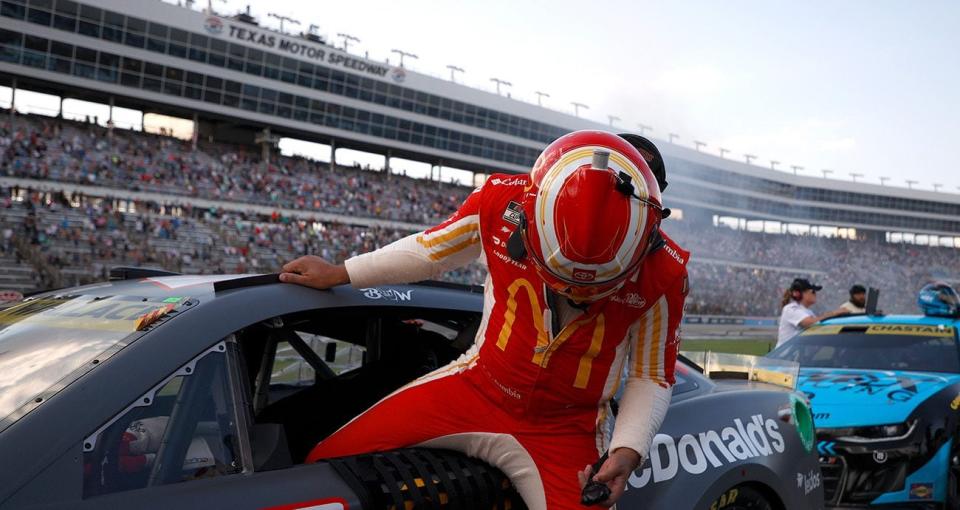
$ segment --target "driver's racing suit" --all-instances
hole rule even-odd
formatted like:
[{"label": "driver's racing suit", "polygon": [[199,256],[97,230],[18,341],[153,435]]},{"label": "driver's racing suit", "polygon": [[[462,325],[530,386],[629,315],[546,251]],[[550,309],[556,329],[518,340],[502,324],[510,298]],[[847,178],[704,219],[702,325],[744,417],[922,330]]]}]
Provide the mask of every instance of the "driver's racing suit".
[{"label": "driver's racing suit", "polygon": [[[389,396],[320,443],[313,449],[307,461],[417,445],[459,450],[498,466],[512,481],[530,509],[580,508],[577,473],[607,449],[629,447],[645,458],[669,404],[683,303],[687,290],[686,261],[689,255],[664,235],[666,246],[650,254],[637,272],[615,294],[581,309],[547,292],[529,260],[516,261],[507,254],[506,241],[517,225],[520,199],[529,180],[527,176],[492,175],[482,187],[470,195],[458,211],[440,225],[345,262],[353,287],[427,280],[480,258],[487,266],[483,316],[474,346],[456,361],[413,382]],[[627,378],[612,439],[608,438],[609,399],[617,392],[626,365]]]}]

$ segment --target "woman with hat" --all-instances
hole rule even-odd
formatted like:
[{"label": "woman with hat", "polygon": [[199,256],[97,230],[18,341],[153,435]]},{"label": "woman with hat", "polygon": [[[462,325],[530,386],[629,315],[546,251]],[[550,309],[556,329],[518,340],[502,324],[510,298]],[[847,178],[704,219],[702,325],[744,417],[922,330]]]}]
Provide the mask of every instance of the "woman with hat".
[{"label": "woman with hat", "polygon": [[792,281],[790,288],[784,294],[778,332],[777,347],[809,327],[823,320],[848,313],[843,307],[837,309],[818,316],[809,308],[816,303],[817,298],[816,294],[823,286],[812,284],[808,279],[798,278]]}]

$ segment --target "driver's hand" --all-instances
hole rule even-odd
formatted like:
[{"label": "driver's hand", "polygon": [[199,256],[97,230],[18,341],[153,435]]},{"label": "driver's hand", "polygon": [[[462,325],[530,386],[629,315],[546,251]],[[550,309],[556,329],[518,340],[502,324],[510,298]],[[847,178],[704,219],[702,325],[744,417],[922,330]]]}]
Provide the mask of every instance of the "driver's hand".
[{"label": "driver's hand", "polygon": [[640,454],[629,448],[618,448],[609,454],[607,459],[596,474],[592,474],[592,466],[587,465],[584,470],[578,472],[578,479],[582,489],[592,477],[594,481],[605,483],[611,490],[611,496],[600,505],[604,507],[612,507],[625,491],[627,481],[632,472],[638,467],[641,459]]},{"label": "driver's hand", "polygon": [[296,259],[284,265],[280,277],[280,282],[293,283],[319,289],[326,289],[339,285],[349,283],[349,276],[344,266],[331,264],[319,257],[307,255]]}]

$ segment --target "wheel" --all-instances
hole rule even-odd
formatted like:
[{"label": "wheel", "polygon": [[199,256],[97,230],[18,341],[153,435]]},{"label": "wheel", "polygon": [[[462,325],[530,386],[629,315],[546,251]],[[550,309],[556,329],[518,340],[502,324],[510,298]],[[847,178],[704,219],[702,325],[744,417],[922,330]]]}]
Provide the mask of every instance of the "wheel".
[{"label": "wheel", "polygon": [[944,510],[960,510],[960,486],[958,486],[958,480],[960,480],[960,466],[958,466],[956,460],[957,459],[956,454],[951,459],[951,464],[948,470],[948,481],[946,498],[946,502],[944,505]]},{"label": "wheel", "polygon": [[722,493],[720,497],[713,501],[709,507],[709,510],[773,510],[773,506],[763,493],[748,485],[739,485],[731,488]]}]

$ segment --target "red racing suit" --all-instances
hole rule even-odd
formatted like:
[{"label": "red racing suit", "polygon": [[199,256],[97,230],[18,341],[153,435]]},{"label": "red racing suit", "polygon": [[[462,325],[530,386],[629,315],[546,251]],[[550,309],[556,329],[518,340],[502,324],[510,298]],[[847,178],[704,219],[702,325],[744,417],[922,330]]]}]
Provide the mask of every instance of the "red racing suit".
[{"label": "red racing suit", "polygon": [[[474,346],[458,360],[421,378],[389,396],[314,447],[307,461],[415,445],[456,449],[498,466],[513,482],[530,509],[580,508],[577,471],[596,461],[602,450],[629,446],[645,458],[669,404],[683,304],[687,289],[686,261],[690,255],[665,236],[665,246],[649,255],[636,273],[616,293],[581,309],[549,294],[529,260],[514,260],[507,254],[506,241],[519,224],[519,203],[530,178],[524,176],[492,175],[482,187],[471,194],[457,212],[437,226],[345,262],[353,286],[360,287],[429,279],[480,258],[487,267],[483,316]],[[611,442],[608,438],[609,399],[618,391],[624,372],[628,376]]]}]

